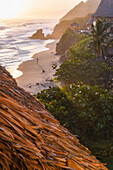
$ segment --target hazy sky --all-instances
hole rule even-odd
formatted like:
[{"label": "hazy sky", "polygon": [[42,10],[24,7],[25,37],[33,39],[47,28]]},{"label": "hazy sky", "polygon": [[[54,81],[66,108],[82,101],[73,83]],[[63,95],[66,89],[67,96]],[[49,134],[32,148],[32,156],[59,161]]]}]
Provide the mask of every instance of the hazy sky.
[{"label": "hazy sky", "polygon": [[[82,0],[80,0],[0,0],[0,19],[9,18],[17,18],[15,17],[22,18],[27,18],[31,17],[32,18],[58,18],[65,14],[66,12],[72,8]],[[87,1],[85,0],[83,0],[83,1]]]}]

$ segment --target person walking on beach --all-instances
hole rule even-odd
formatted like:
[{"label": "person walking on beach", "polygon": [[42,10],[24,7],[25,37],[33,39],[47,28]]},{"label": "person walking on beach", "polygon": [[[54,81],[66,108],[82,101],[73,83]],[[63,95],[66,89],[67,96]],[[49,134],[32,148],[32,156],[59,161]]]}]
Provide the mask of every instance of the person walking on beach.
[{"label": "person walking on beach", "polygon": [[37,57],[37,64],[39,60]]},{"label": "person walking on beach", "polygon": [[41,67],[38,63],[39,61],[38,57],[36,60],[39,67],[42,69],[42,73],[45,73],[45,71],[42,66]]}]

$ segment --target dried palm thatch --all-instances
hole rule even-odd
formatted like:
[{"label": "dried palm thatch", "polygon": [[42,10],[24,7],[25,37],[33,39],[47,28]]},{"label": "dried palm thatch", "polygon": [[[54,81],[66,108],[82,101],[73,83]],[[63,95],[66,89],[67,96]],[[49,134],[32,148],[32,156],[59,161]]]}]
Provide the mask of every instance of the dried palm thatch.
[{"label": "dried palm thatch", "polygon": [[22,89],[18,87],[15,81],[11,76],[4,68],[0,66],[0,169],[5,170],[19,170],[17,169],[26,170],[56,170],[63,169],[74,170],[72,169],[81,170],[104,170],[108,169],[102,165],[95,157],[91,155],[90,151],[79,143],[78,139],[73,136],[68,130],[61,126],[57,120],[49,113],[45,109],[43,105],[34,97],[29,94]]},{"label": "dried palm thatch", "polygon": [[76,27],[80,26],[75,22],[70,25],[72,26],[78,26]]},{"label": "dried palm thatch", "polygon": [[96,11],[93,15],[93,17],[98,17],[96,18],[100,17],[109,18],[113,18],[113,0],[101,0],[100,4],[99,5],[99,6]]}]

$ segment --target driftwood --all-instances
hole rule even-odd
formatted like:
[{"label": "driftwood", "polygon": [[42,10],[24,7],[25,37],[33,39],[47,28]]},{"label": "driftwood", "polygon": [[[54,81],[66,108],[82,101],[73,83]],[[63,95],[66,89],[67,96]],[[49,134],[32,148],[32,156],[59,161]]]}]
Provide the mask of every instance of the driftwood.
[{"label": "driftwood", "polygon": [[28,169],[29,170],[54,170],[63,169],[74,170],[72,169],[81,170],[105,170],[108,169],[94,157],[88,149],[79,143],[78,139],[73,136],[70,132],[59,124],[59,123],[45,108],[37,99],[17,86],[16,82],[11,76],[4,68],[0,66],[0,169],[5,170],[16,170],[20,169],[24,170]]}]

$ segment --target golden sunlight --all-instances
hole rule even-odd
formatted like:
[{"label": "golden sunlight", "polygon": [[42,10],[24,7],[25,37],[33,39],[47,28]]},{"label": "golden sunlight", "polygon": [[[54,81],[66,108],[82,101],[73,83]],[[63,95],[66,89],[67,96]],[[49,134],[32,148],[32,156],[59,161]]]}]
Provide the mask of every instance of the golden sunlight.
[{"label": "golden sunlight", "polygon": [[25,1],[27,0],[0,0],[0,19],[14,18],[19,16],[19,13],[20,15],[23,11],[25,7]]}]

